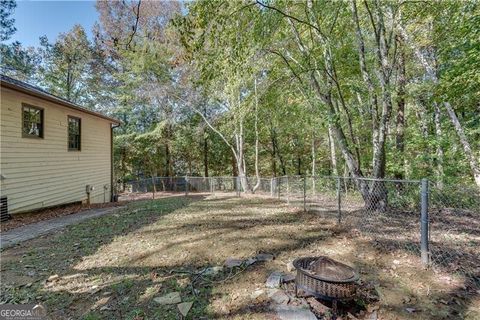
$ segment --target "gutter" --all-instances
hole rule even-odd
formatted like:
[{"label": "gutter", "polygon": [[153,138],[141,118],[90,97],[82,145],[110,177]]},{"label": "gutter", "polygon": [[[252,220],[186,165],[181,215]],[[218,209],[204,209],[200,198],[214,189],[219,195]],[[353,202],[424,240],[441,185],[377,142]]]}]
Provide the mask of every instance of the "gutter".
[{"label": "gutter", "polygon": [[25,87],[18,84],[6,81],[3,77],[0,82],[1,87],[13,90],[38,98],[75,110],[81,112],[85,113],[107,120],[115,124],[120,124],[119,120],[109,117],[98,112],[92,111],[61,98],[35,88]]}]

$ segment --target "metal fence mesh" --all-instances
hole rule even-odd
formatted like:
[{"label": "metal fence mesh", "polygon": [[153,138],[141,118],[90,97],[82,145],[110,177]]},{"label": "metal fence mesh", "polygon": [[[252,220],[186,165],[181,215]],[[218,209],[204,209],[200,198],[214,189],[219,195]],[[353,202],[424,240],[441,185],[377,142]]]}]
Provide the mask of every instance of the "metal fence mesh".
[{"label": "metal fence mesh", "polygon": [[318,213],[324,218],[355,228],[364,236],[370,238],[377,247],[388,252],[400,252],[422,258],[422,262],[443,270],[465,274],[478,281],[480,274],[480,190],[474,187],[446,186],[440,187],[417,180],[398,180],[340,177],[310,176],[287,176],[268,178],[247,177],[242,179],[238,177],[186,177],[158,177],[136,180],[123,184],[129,192],[182,192],[186,194],[195,193],[230,193],[238,196],[247,192],[251,195],[262,197],[276,198],[300,209]]}]

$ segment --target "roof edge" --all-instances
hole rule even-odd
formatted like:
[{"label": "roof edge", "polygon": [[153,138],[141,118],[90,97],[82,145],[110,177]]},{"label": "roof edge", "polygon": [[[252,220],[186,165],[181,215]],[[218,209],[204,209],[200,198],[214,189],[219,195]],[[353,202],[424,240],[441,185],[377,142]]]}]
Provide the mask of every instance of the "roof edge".
[{"label": "roof edge", "polygon": [[[25,83],[25,86],[15,83],[14,82],[24,83],[19,80],[17,80],[4,75],[2,75],[0,79],[0,86],[33,96],[47,101],[61,105],[65,107],[73,109],[77,111],[89,114],[109,121],[120,126],[121,122],[116,119],[95,111],[89,110],[66,100],[43,91],[39,88],[37,89],[29,84]],[[14,81],[7,81],[11,79]]]}]

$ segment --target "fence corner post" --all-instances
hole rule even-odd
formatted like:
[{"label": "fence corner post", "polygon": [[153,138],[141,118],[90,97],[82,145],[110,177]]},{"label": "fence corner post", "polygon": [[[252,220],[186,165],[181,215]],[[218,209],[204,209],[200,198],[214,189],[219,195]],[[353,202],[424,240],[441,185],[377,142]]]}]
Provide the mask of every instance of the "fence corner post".
[{"label": "fence corner post", "polygon": [[337,201],[338,219],[338,224],[341,224],[342,219],[341,204],[341,188],[340,177],[337,177],[337,187],[336,185],[337,191]]},{"label": "fence corner post", "polygon": [[188,196],[189,192],[189,183],[188,176],[185,176],[185,196]]},{"label": "fence corner post", "polygon": [[429,240],[429,220],[428,211],[429,189],[429,185],[428,180],[424,178],[421,181],[421,241],[421,246],[420,244],[421,252],[421,260],[423,265],[428,266],[430,263]]}]

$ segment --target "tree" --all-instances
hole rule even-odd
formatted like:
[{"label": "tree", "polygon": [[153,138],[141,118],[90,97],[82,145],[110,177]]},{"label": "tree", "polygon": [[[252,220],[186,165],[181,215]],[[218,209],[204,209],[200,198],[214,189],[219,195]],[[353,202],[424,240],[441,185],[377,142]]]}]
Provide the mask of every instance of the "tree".
[{"label": "tree", "polygon": [[16,4],[15,0],[2,0],[0,3],[0,41],[4,41],[9,39],[17,31],[14,25],[15,19],[11,17],[15,8],[16,8]]},{"label": "tree", "polygon": [[83,104],[88,106],[88,91],[85,85],[90,74],[89,68],[92,57],[91,45],[83,28],[79,25],[75,25],[68,33],[61,34],[53,44],[49,43],[47,38],[43,37],[41,40],[43,60],[43,64],[40,70],[41,78],[41,82],[50,92],[63,97],[70,101]]}]

